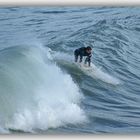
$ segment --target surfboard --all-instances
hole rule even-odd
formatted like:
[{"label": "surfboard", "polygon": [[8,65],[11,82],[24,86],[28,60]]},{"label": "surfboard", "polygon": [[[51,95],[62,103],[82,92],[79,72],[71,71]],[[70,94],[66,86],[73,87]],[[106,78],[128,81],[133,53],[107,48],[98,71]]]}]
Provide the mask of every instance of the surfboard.
[{"label": "surfboard", "polygon": [[107,83],[111,84],[116,85],[120,83],[118,79],[117,79],[102,71],[101,68],[97,68],[92,62],[90,67],[82,63],[74,63],[75,66],[81,70],[84,74],[89,76],[95,79],[99,79]]},{"label": "surfboard", "polygon": [[73,68],[73,70],[79,69],[84,74],[94,79],[98,79],[104,82],[111,84],[116,85],[120,84],[120,82],[117,78],[113,77],[107,73],[103,71],[102,71],[101,67],[99,67],[95,66],[92,62],[90,67],[86,65],[83,63],[77,63],[69,61],[63,60],[62,60],[58,62],[61,64],[72,68]]},{"label": "surfboard", "polygon": [[84,72],[90,72],[95,70],[93,66],[91,64],[90,68],[88,65],[81,63],[73,63],[73,65],[74,65],[80,69]]}]

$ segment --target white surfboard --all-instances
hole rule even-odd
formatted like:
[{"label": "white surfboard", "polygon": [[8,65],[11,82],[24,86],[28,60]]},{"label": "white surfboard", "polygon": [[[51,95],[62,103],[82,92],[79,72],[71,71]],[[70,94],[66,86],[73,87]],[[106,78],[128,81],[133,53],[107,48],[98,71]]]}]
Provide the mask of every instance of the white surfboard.
[{"label": "white surfboard", "polygon": [[102,80],[104,82],[111,84],[116,85],[120,84],[120,81],[117,79],[102,71],[101,68],[97,68],[92,62],[90,67],[82,63],[75,63],[73,64],[77,67],[83,72],[87,75],[95,79],[95,78],[98,79]]},{"label": "white surfboard", "polygon": [[77,69],[77,68],[82,71],[85,75],[92,77],[94,79],[98,79],[102,81],[113,85],[117,85],[120,84],[120,80],[119,80],[116,78],[110,75],[103,71],[102,71],[100,67],[96,67],[92,62],[90,67],[89,67],[86,65],[82,63],[77,63],[73,62],[73,60],[69,59],[65,59],[64,60],[65,56],[61,55],[58,54],[58,57],[56,53],[54,59],[54,60],[58,62],[59,64],[75,68]]}]

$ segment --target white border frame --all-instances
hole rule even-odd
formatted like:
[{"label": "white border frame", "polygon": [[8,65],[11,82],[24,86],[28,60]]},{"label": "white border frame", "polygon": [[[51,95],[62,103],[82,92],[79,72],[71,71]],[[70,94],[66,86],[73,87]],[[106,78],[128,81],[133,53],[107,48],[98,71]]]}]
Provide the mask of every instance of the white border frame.
[{"label": "white border frame", "polygon": [[[140,0],[0,0],[0,6],[95,6],[99,5],[104,6],[140,6]],[[89,135],[71,135],[73,134],[65,135],[33,135],[21,134],[17,135],[13,134],[11,135],[0,135],[0,138],[8,140],[22,140],[26,139],[33,140],[51,140],[49,139],[58,140],[84,140],[94,140],[98,139],[103,140],[119,140],[123,139],[121,140],[127,139],[125,140],[133,139],[131,140],[138,139],[138,140],[140,139],[140,135],[128,135],[130,134],[122,135],[117,135],[107,134],[95,135],[97,134]]]},{"label": "white border frame", "polygon": [[114,6],[112,5],[117,6],[138,6],[140,4],[140,0],[0,0],[0,5],[14,5],[18,6],[22,5],[20,6],[26,5],[26,6],[30,5],[37,6],[46,6],[44,5],[51,6],[61,6],[65,5],[74,6],[88,6],[103,5],[110,6],[108,5]]}]

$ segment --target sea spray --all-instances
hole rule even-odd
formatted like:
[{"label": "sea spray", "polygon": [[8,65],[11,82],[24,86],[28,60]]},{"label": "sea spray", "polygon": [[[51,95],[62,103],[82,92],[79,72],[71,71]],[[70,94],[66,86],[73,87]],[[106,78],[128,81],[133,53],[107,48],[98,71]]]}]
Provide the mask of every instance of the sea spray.
[{"label": "sea spray", "polygon": [[53,55],[52,56],[56,62],[60,64],[61,65],[68,66],[72,67],[71,66],[79,69],[87,75],[95,79],[98,79],[104,82],[114,85],[119,85],[121,83],[120,80],[105,72],[100,68],[102,67],[98,68],[94,63],[91,63],[91,67],[90,68],[86,67],[85,67],[83,63],[74,63],[74,56],[71,55],[66,53],[60,52],[51,51],[49,52]]},{"label": "sea spray", "polygon": [[49,128],[56,128],[60,126],[63,126],[67,124],[72,124],[76,125],[78,123],[83,123],[87,120],[86,116],[84,112],[79,105],[81,100],[83,96],[77,85],[74,82],[69,74],[65,73],[54,63],[49,62],[51,58],[47,49],[45,49],[39,46],[28,46],[17,46],[5,49],[0,52],[0,59],[1,57],[0,66],[1,66],[0,71],[0,78],[1,76],[0,85],[0,108],[1,116],[0,114],[1,123],[1,127],[7,129],[22,130],[20,131],[32,132],[36,129],[40,129],[45,130]]}]

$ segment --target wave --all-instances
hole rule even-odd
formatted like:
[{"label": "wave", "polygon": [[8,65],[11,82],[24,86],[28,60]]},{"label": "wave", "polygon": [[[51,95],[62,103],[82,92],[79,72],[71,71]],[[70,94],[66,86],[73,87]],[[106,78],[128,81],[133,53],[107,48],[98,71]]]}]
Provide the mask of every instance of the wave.
[{"label": "wave", "polygon": [[[82,65],[79,67],[77,66],[76,68],[80,68],[80,70],[84,72],[87,75],[95,79],[98,79],[103,81],[104,82],[114,85],[119,85],[121,83],[119,79],[116,78],[101,70],[101,67],[98,68],[95,64],[91,63],[91,69],[88,69],[84,67],[82,67]],[[50,50],[51,53],[55,61],[59,63],[60,65],[71,66],[73,67],[77,65],[73,65],[74,59],[70,54],[59,52],[52,51]]]},{"label": "wave", "polygon": [[110,75],[109,74],[102,71],[101,68],[97,68],[92,62],[91,66],[95,69],[94,70],[91,74],[91,76],[92,76],[105,82],[110,84],[117,85],[121,83],[120,80],[119,80],[116,78]]},{"label": "wave", "polygon": [[83,110],[80,106],[80,102],[83,96],[79,88],[76,83],[75,84],[70,75],[62,71],[56,64],[51,62],[52,58],[50,54],[48,49],[41,46],[29,45],[20,45],[1,50],[0,53],[0,113],[0,133],[3,133],[3,130],[19,130],[27,132],[35,132],[36,129],[46,130],[50,128],[55,128],[69,124],[75,125],[80,123],[84,123],[88,120]]}]

